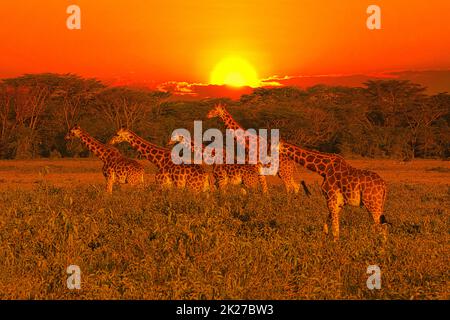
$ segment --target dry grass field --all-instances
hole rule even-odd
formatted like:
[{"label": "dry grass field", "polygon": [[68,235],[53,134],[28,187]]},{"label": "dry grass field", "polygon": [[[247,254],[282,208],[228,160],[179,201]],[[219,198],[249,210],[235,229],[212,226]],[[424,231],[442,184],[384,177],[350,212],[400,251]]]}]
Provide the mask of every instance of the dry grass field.
[{"label": "dry grass field", "polygon": [[[303,194],[287,197],[277,178],[270,178],[270,193],[267,199],[256,193],[244,195],[238,192],[195,197],[183,192],[161,192],[152,183],[152,168],[148,167],[148,185],[143,191],[124,186],[115,190],[112,196],[105,195],[105,183],[100,171],[101,163],[95,160],[62,160],[0,161],[0,299],[450,299],[450,163],[442,161],[421,160],[404,163],[386,160],[360,160],[348,161],[356,166],[377,171],[390,184],[385,215],[391,223],[388,241],[384,243],[373,233],[372,222],[365,209],[346,207],[341,217],[341,241],[335,244],[321,232],[328,213],[319,189],[319,177],[299,169],[299,176],[306,181],[313,195],[308,198]],[[66,285],[68,265],[79,265],[81,269],[81,290],[69,290]],[[369,290],[366,285],[368,265],[378,265],[381,269],[381,290]]]}]

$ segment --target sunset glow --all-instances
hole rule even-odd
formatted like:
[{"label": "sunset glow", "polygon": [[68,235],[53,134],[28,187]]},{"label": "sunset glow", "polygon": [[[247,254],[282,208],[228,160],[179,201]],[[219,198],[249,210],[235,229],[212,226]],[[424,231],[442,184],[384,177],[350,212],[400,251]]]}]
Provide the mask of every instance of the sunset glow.
[{"label": "sunset glow", "polygon": [[209,83],[219,85],[227,85],[237,87],[248,86],[253,87],[257,87],[259,83],[257,74],[255,70],[248,62],[241,58],[237,57],[231,57],[224,59],[218,63],[214,69],[211,74],[211,79]]},{"label": "sunset glow", "polygon": [[[0,61],[4,62],[0,68],[0,77],[12,77],[27,73],[72,73],[87,77],[94,77],[113,85],[136,85],[156,88],[165,84],[182,83],[199,85],[201,90],[206,90],[205,86],[212,84],[244,88],[259,86],[269,79],[276,85],[307,85],[321,83],[340,84],[339,79],[326,82],[329,75],[370,75],[401,71],[450,70],[450,26],[449,22],[450,1],[435,0],[425,1],[378,0],[377,5],[381,7],[382,30],[369,30],[366,26],[368,2],[353,0],[344,3],[332,0],[310,1],[287,0],[282,2],[269,0],[253,1],[205,1],[143,1],[76,0],[81,12],[81,30],[70,30],[66,27],[67,9],[72,2],[62,1],[15,0],[3,1],[0,12]],[[441,77],[436,79],[439,90],[445,89],[445,79]]]}]

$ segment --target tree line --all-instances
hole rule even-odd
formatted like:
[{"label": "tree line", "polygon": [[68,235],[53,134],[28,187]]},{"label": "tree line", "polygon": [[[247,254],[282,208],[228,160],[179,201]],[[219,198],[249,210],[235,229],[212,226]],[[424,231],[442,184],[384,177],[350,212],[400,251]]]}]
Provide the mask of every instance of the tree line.
[{"label": "tree line", "polygon": [[[220,99],[205,99],[194,101],[178,100],[168,92],[128,87],[110,87],[95,79],[88,79],[72,74],[34,74],[0,80],[0,159],[27,159],[45,157],[85,157],[90,155],[78,142],[65,142],[64,136],[70,127],[77,123],[104,143],[121,126],[126,126],[150,141],[160,145],[166,145],[172,131],[177,128],[193,129],[193,120],[204,120],[204,130],[211,127],[224,128],[217,119],[206,120],[206,114],[213,105],[219,102],[225,103],[232,114],[245,128],[279,128],[282,138],[300,146],[321,151],[338,153],[351,157],[394,158],[403,160],[417,158],[439,158],[446,159],[450,157],[450,97],[449,93],[427,94],[425,87],[408,81],[390,80],[367,81],[363,87],[334,87],[319,85],[304,89],[295,87],[257,88],[250,94],[241,96],[240,100]],[[133,152],[126,146],[120,146],[125,153]]]}]

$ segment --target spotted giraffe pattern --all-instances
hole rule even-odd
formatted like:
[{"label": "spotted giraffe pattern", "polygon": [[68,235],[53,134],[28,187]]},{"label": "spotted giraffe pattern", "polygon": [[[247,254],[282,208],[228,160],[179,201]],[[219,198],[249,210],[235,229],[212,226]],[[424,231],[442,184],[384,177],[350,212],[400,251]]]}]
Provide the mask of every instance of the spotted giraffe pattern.
[{"label": "spotted giraffe pattern", "polygon": [[127,142],[144,157],[156,166],[158,171],[155,177],[156,181],[163,189],[167,189],[173,187],[181,189],[185,188],[196,193],[210,190],[211,187],[209,174],[199,165],[177,164],[173,163],[171,156],[171,150],[153,144],[140,137],[130,130],[122,128],[111,139],[108,143],[113,145],[125,141]]},{"label": "spotted giraffe pattern", "polygon": [[329,231],[327,226],[331,224],[332,233],[335,241],[339,238],[339,215],[342,209],[345,205],[358,206],[365,206],[373,218],[376,225],[380,226],[387,223],[386,219],[383,213],[387,190],[387,186],[385,182],[377,173],[367,170],[357,169],[348,164],[340,155],[322,153],[315,151],[307,150],[280,140],[279,147],[280,154],[284,154],[302,166],[311,171],[316,172],[324,178],[321,188],[326,200],[329,213],[327,223],[324,227],[325,231]]},{"label": "spotted giraffe pattern", "polygon": [[[249,189],[257,189],[260,185],[262,193],[267,194],[268,192],[266,177],[260,174],[258,166],[243,164],[242,165],[230,164],[225,164],[226,156],[225,150],[223,150],[223,164],[219,164],[213,163],[212,166],[212,172],[217,188],[222,191],[226,191],[226,189],[229,184],[234,185],[240,185]],[[195,145],[194,141],[185,138],[184,136],[179,135],[172,137],[168,144],[172,145],[178,142],[183,144],[189,148],[194,153],[194,157],[203,158],[205,163],[212,163],[213,161],[214,154],[211,154],[210,158],[204,158],[205,154],[204,151],[205,147],[202,143],[199,146]],[[245,189],[242,190],[246,193]]]},{"label": "spotted giraffe pattern", "polygon": [[100,142],[91,136],[77,125],[75,125],[65,136],[66,141],[75,138],[79,138],[83,144],[103,162],[102,172],[107,181],[107,192],[112,194],[114,183],[134,185],[144,184],[144,173],[145,171],[143,166],[135,160],[124,157],[117,149],[109,145],[106,145]]},{"label": "spotted giraffe pattern", "polygon": [[[279,168],[277,173],[278,177],[282,180],[285,187],[287,193],[299,193],[299,184],[295,182],[294,177],[295,167],[295,163],[289,159],[286,155],[280,155],[279,160]],[[236,121],[234,119],[230,113],[226,109],[224,105],[218,104],[207,114],[208,119],[209,118],[219,117],[224,123],[227,129],[238,130],[244,130],[240,124]],[[238,143],[245,146],[249,158],[255,157],[257,160],[257,155],[251,153],[258,152],[255,150],[249,150],[247,141],[246,141],[244,136],[236,135],[236,139]]]}]

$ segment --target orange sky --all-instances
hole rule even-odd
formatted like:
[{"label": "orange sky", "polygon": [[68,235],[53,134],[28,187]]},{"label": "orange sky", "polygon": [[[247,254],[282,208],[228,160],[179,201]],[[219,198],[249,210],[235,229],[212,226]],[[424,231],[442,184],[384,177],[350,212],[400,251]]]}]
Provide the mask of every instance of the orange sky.
[{"label": "orange sky", "polygon": [[[76,73],[87,76],[161,82],[169,80],[208,83],[212,69],[225,56],[236,55],[246,59],[256,70],[261,79],[275,75],[299,75],[372,73],[395,70],[450,69],[450,1],[444,0],[350,0],[346,1],[318,0],[269,1],[261,0],[193,1],[105,0],[2,0],[0,7],[0,77],[39,72]],[[366,28],[366,7],[371,4],[380,5],[382,12],[382,30],[371,31]],[[82,29],[73,31],[66,29],[66,7],[71,4],[80,5],[82,12]]]}]

